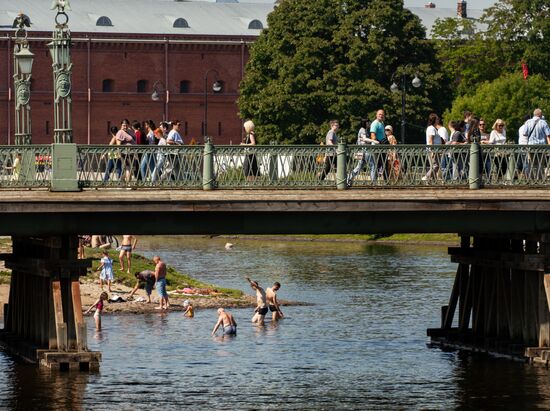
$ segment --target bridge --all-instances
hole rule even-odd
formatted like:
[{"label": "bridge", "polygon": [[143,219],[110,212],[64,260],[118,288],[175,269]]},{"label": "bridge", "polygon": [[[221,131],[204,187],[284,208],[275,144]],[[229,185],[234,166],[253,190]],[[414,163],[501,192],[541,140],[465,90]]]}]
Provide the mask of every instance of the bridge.
[{"label": "bridge", "polygon": [[[78,279],[92,262],[77,259],[78,233],[185,234],[285,234],[435,232],[455,232],[461,236],[460,247],[450,247],[451,260],[459,264],[448,304],[442,307],[441,328],[428,330],[433,342],[503,353],[522,354],[546,363],[550,358],[550,201],[546,162],[549,152],[546,147],[508,146],[480,150],[479,146],[439,147],[427,150],[425,146],[369,147],[348,146],[244,147],[234,146],[134,147],[61,145],[0,147],[2,163],[11,171],[18,155],[21,165],[17,174],[5,173],[0,179],[0,234],[13,236],[13,253],[0,256],[12,271],[9,303],[4,308],[5,327],[0,336],[5,346],[17,354],[46,367],[64,369],[86,369],[99,367],[100,354],[87,350],[85,324],[82,314]],[[348,174],[364,158],[363,168],[348,187]],[[423,179],[436,158],[440,166],[431,179]],[[245,162],[255,162],[255,173],[245,172]],[[118,177],[115,162],[119,161],[122,169]],[[154,171],[161,159],[164,170]],[[107,173],[110,159],[114,167]]]}]

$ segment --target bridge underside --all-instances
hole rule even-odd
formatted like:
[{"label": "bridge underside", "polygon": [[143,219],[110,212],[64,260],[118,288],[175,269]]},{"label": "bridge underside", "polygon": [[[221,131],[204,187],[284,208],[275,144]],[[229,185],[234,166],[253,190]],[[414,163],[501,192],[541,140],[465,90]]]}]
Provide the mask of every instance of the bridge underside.
[{"label": "bridge underside", "polygon": [[22,235],[111,234],[130,233],[146,235],[179,234],[328,234],[462,232],[474,234],[538,233],[550,232],[550,190],[466,190],[424,189],[420,188],[415,190],[393,190],[379,189],[355,191],[225,191],[221,192],[142,190],[90,190],[79,193],[22,192],[3,192],[0,198],[0,235]]}]

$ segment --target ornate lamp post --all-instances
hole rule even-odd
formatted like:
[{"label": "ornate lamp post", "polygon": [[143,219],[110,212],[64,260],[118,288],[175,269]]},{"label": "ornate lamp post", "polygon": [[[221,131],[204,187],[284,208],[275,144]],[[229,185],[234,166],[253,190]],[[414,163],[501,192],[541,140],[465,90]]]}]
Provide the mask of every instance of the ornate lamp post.
[{"label": "ornate lamp post", "polygon": [[67,24],[69,19],[64,10],[71,10],[68,0],[53,0],[52,9],[57,9],[57,13],[55,18],[56,26],[52,36],[52,41],[48,45],[53,62],[54,117],[54,143],[72,143],[72,118],[71,77],[72,65],[70,57],[71,37],[70,31]]},{"label": "ornate lamp post", "polygon": [[30,100],[31,92],[30,88],[32,67],[34,54],[30,51],[25,26],[29,27],[30,23],[27,16],[20,13],[14,21],[14,27],[18,27],[15,33],[14,62],[14,86],[16,102],[15,109],[15,144],[20,145],[31,144],[32,140],[32,128],[30,112]]},{"label": "ornate lamp post", "polygon": [[[404,144],[405,142],[405,138],[406,116],[405,112],[406,104],[406,92],[407,86],[406,82],[407,74],[403,72],[400,76],[401,76],[401,87],[398,86],[394,80],[394,78],[397,74],[397,71],[392,77],[392,84],[389,89],[394,93],[401,91],[401,101],[402,105],[401,118],[401,143]],[[413,87],[417,88],[422,85],[422,81],[419,79],[416,73],[411,83]],[[404,67],[406,69],[412,65],[408,65]]]},{"label": "ornate lamp post", "polygon": [[204,78],[204,137],[208,136],[208,130],[207,126],[208,118],[208,76],[211,72],[215,73],[216,79],[212,85],[212,91],[216,93],[220,92],[222,88],[222,85],[217,79],[219,75],[218,71],[214,69],[210,69],[205,73]]}]

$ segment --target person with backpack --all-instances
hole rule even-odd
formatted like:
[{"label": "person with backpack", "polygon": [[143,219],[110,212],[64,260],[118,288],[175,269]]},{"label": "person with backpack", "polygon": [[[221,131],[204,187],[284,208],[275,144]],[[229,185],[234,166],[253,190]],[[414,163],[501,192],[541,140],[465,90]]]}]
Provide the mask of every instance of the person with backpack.
[{"label": "person with backpack", "polygon": [[[525,123],[524,131],[526,139],[528,145],[541,145],[550,144],[550,128],[545,120],[541,108],[536,108],[533,113],[533,117]],[[536,180],[543,179],[547,162],[546,154],[535,150],[529,153],[528,161],[529,163],[529,177]]]}]

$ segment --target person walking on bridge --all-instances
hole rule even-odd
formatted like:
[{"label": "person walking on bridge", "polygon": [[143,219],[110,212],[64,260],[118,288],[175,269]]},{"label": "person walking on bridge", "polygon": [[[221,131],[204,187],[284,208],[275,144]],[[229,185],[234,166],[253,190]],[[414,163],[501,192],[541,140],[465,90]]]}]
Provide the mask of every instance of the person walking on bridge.
[{"label": "person walking on bridge", "polygon": [[[550,144],[550,128],[544,118],[543,120],[543,114],[542,109],[538,108],[533,111],[533,118],[527,121],[524,128],[525,137],[524,140],[526,140],[528,145],[541,145]],[[546,154],[539,152],[533,152],[529,154],[529,176],[533,179],[543,179],[547,163]]]}]

